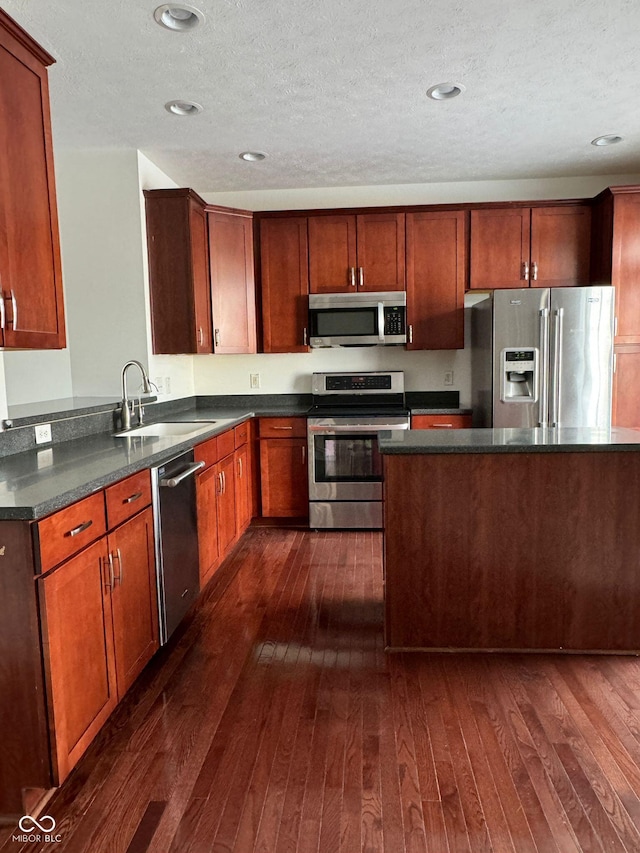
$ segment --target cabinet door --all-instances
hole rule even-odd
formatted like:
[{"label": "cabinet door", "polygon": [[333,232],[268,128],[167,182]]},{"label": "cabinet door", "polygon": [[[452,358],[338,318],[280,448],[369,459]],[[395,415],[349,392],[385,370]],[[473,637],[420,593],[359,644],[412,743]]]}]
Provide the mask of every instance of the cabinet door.
[{"label": "cabinet door", "polygon": [[260,446],[262,513],[263,517],[308,517],[308,479],[306,453],[307,449],[306,439],[299,438],[285,439],[260,439]]},{"label": "cabinet door", "polygon": [[516,288],[529,286],[528,272],[530,233],[530,208],[497,208],[499,209],[471,210],[470,289]]},{"label": "cabinet door", "polygon": [[591,209],[585,206],[572,205],[540,208],[533,208],[531,214],[530,287],[541,287],[587,285],[589,281],[590,265]]},{"label": "cabinet door", "polygon": [[190,198],[189,206],[190,244],[194,313],[195,353],[211,353],[213,349],[212,338],[211,298],[209,276],[207,218],[203,207]]},{"label": "cabinet door", "polygon": [[191,354],[199,352],[212,352],[210,287],[208,277],[208,249],[204,203],[200,197],[187,187],[169,190],[145,190],[147,238],[153,345],[154,354]]},{"label": "cabinet door", "polygon": [[307,221],[305,217],[266,219],[260,221],[260,270],[262,313],[262,348],[263,352],[307,352],[308,295],[309,287]]},{"label": "cabinet door", "polygon": [[358,215],[356,223],[357,235],[357,290],[374,291],[390,291],[405,290],[405,214],[398,213]]},{"label": "cabinet door", "polygon": [[407,238],[407,318],[409,331],[407,349],[417,350],[460,349],[464,347],[464,296],[467,274],[467,230],[468,214],[464,211],[406,214]]},{"label": "cabinet door", "polygon": [[113,636],[111,597],[111,580],[104,537],[55,570],[38,581],[39,585],[43,640],[56,785],[61,783],[84,752],[117,703],[117,691]]},{"label": "cabinet door", "polygon": [[159,635],[152,509],[148,508],[108,534],[108,548],[114,572],[114,586],[112,592],[113,625],[118,697],[121,698],[159,647]]},{"label": "cabinet door", "polygon": [[[41,50],[42,60],[27,49],[27,37],[0,12],[0,164],[0,283],[5,314],[4,346],[37,349],[65,347],[62,283],[50,121],[47,73],[44,63],[50,64],[53,60]],[[5,25],[19,33],[20,42],[4,29]]]},{"label": "cabinet door", "polygon": [[615,347],[615,358],[616,368],[614,373],[612,422],[614,426],[640,429],[640,395],[637,391],[640,387],[640,345],[627,344]]},{"label": "cabinet door", "polygon": [[351,215],[329,215],[308,217],[309,265],[309,288],[311,293],[335,292],[356,290],[356,269],[357,265],[356,242],[356,217]]},{"label": "cabinet door", "polygon": [[217,478],[217,507],[218,537],[220,560],[223,560],[236,539],[236,506],[235,483],[235,456],[231,454],[219,462],[215,467]]},{"label": "cabinet door", "polygon": [[640,343],[640,193],[626,193],[613,197],[613,232],[611,282],[616,289],[616,315],[618,320],[616,343]]},{"label": "cabinet door", "polygon": [[215,353],[256,353],[255,289],[253,261],[252,217],[213,211],[208,211],[209,239],[209,254]]},{"label": "cabinet door", "polygon": [[218,481],[218,473],[214,465],[198,474],[196,483],[199,559],[200,587],[202,591],[212,576],[219,563],[218,526],[217,501]]},{"label": "cabinet door", "polygon": [[249,448],[246,444],[236,450],[234,455],[235,477],[236,511],[236,532],[239,537],[246,529],[251,521],[252,513],[251,468],[249,454]]}]

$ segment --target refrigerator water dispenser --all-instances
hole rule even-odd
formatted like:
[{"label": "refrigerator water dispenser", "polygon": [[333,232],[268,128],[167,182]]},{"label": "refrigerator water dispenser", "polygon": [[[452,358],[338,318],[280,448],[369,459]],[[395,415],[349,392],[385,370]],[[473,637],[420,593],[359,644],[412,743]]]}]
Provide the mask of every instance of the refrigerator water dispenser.
[{"label": "refrigerator water dispenser", "polygon": [[501,401],[507,403],[529,403],[536,402],[538,398],[538,359],[539,353],[537,348],[504,348],[501,355],[501,375],[502,379],[501,386]]}]

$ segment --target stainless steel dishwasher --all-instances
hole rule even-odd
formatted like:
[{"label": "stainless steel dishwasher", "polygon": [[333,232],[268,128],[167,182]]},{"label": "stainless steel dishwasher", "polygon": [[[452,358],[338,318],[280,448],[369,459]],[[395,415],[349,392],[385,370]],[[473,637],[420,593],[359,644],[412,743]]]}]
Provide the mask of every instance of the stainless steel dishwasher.
[{"label": "stainless steel dishwasher", "polygon": [[199,570],[196,504],[195,473],[204,466],[204,462],[194,463],[194,451],[188,451],[151,470],[159,615],[160,643],[165,644],[178,626],[199,592]]}]

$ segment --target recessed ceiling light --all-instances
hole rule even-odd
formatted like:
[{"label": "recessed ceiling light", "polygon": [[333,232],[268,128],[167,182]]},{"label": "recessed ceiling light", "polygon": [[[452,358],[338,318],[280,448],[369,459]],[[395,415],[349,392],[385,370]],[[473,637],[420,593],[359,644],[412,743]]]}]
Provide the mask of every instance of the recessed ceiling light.
[{"label": "recessed ceiling light", "polygon": [[607,135],[600,136],[592,140],[591,144],[598,147],[613,145],[621,142],[624,139],[618,135],[613,134]]},{"label": "recessed ceiling light", "polygon": [[203,108],[201,105],[191,101],[181,100],[173,100],[165,104],[165,109],[172,114],[179,116],[192,116],[201,112]]},{"label": "recessed ceiling light", "polygon": [[175,31],[183,31],[190,30],[194,28],[204,21],[204,14],[199,10],[192,6],[181,4],[165,4],[156,8],[154,12],[154,18],[156,22],[168,29]]},{"label": "recessed ceiling light", "polygon": [[245,151],[240,154],[239,158],[246,161],[253,162],[261,161],[265,159],[267,155],[261,152]]},{"label": "recessed ceiling light", "polygon": [[442,83],[429,88],[426,93],[428,97],[437,100],[444,100],[454,98],[465,91],[465,87],[460,84],[450,83]]}]

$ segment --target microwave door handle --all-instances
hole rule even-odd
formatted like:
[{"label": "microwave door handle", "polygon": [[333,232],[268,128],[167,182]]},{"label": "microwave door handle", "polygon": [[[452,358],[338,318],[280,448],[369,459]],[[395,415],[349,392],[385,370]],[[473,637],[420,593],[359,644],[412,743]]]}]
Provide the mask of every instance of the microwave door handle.
[{"label": "microwave door handle", "polygon": [[384,344],[385,336],[385,320],[384,305],[382,302],[378,302],[378,341]]}]

